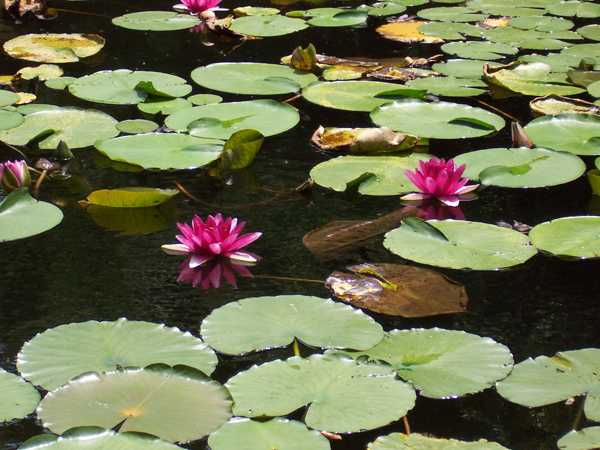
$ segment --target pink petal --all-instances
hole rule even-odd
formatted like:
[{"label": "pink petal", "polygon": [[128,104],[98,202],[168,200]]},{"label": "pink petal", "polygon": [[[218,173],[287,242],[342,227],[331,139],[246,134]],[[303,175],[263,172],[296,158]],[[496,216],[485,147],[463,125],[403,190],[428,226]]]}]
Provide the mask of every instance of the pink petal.
[{"label": "pink petal", "polygon": [[237,260],[245,262],[255,262],[261,259],[259,256],[252,253],[240,251],[236,251],[234,252],[227,252],[223,253],[223,256],[226,256],[233,260]]},{"label": "pink petal", "polygon": [[214,255],[207,253],[195,253],[190,259],[189,266],[190,268],[194,268],[199,266],[214,257]]},{"label": "pink petal", "polygon": [[431,197],[429,194],[421,193],[411,193],[401,197],[401,200],[412,201],[420,201],[425,199]]},{"label": "pink petal", "polygon": [[453,195],[449,196],[441,196],[437,197],[441,202],[449,206],[454,207],[458,206],[460,201],[458,197]]},{"label": "pink petal", "polygon": [[479,187],[481,185],[477,184],[474,184],[476,185],[470,185],[462,187],[455,192],[456,195],[460,195],[468,193],[473,191]]},{"label": "pink petal", "polygon": [[182,255],[190,253],[190,248],[182,244],[167,244],[160,247],[167,253],[173,255]]},{"label": "pink petal", "polygon": [[230,251],[237,250],[244,247],[258,239],[263,234],[260,232],[256,232],[252,233],[248,233],[244,235],[238,237],[232,245],[227,249]]}]

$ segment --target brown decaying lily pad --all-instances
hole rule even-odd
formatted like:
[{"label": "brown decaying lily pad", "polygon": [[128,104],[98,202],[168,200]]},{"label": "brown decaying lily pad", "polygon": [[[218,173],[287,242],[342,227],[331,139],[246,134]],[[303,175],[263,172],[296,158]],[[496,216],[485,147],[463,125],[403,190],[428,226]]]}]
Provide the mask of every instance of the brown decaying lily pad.
[{"label": "brown decaying lily pad", "polygon": [[397,133],[386,127],[372,128],[341,128],[331,127],[325,128],[320,126],[311,138],[311,143],[323,150],[341,152],[352,154],[367,154],[398,151],[408,149],[416,145],[419,137],[410,135]]},{"label": "brown decaying lily pad", "polygon": [[445,314],[464,312],[468,301],[468,297],[464,286],[431,269],[395,264],[373,264],[367,263],[347,268],[355,273],[349,274],[334,272],[327,278],[326,285],[332,289],[336,297],[356,307],[367,309],[379,313],[410,318],[431,316]]}]

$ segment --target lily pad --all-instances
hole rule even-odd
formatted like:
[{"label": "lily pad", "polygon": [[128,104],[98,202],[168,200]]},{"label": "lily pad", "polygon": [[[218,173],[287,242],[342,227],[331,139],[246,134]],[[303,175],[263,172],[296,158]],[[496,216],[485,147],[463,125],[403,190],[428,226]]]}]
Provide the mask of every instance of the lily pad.
[{"label": "lily pad", "polygon": [[511,374],[504,380],[497,383],[496,388],[500,395],[512,402],[529,407],[536,407],[551,404],[581,395],[585,395],[584,410],[587,419],[600,422],[600,381],[597,375],[600,368],[600,349],[592,348],[583,349],[561,352],[552,357],[540,356],[534,359],[530,358],[514,366]]},{"label": "lily pad", "polygon": [[436,328],[428,329],[417,329],[407,330],[391,330],[381,343],[369,350],[362,352],[346,352],[351,356],[368,355],[370,360],[383,361],[393,366],[399,376],[413,384],[423,396],[434,398],[454,398],[481,391],[493,386],[495,382],[504,378],[511,372],[513,361],[509,348],[487,337],[482,337],[462,331],[448,330]]},{"label": "lily pad", "polygon": [[332,127],[324,128],[321,125],[311,138],[311,143],[323,150],[332,151],[341,153],[358,154],[364,155],[369,154],[393,152],[406,150],[415,146],[418,141],[418,137],[405,134],[396,133],[385,127],[363,128],[342,128]]},{"label": "lily pad", "polygon": [[117,121],[106,113],[91,109],[83,109],[75,107],[65,107],[40,111],[27,115],[21,125],[4,131],[0,131],[0,140],[13,145],[25,145],[32,140],[41,138],[38,144],[40,149],[56,149],[59,143],[64,140],[71,149],[91,146],[97,139],[107,139],[120,134],[116,127]]},{"label": "lily pad", "polygon": [[288,103],[279,103],[273,100],[252,100],[250,101],[213,104],[184,109],[172,114],[165,119],[166,126],[180,132],[190,132],[193,136],[227,140],[236,132],[245,129],[253,129],[267,136],[279,134],[292,128],[299,122],[300,118],[298,111]]},{"label": "lily pad", "polygon": [[310,346],[326,348],[340,348],[367,349],[378,343],[383,337],[382,327],[368,316],[350,306],[330,300],[316,297],[297,295],[280,295],[282,296],[249,298],[227,304],[215,310],[202,321],[201,334],[206,343],[219,352],[230,354],[242,354],[254,351],[289,345],[296,339]]},{"label": "lily pad", "polygon": [[551,66],[551,72],[566,72],[578,66],[582,58],[580,56],[558,53],[550,53],[546,55],[531,54],[519,56],[518,61],[529,62],[541,62]]},{"label": "lily pad", "polygon": [[600,217],[596,216],[581,216],[579,217],[564,217],[540,224],[532,228],[529,234],[533,244],[540,249],[558,256],[570,257],[584,259],[600,257]]},{"label": "lily pad", "polygon": [[218,158],[223,150],[223,141],[211,139],[204,139],[182,134],[174,133],[141,134],[96,141],[94,145],[99,151],[113,160],[141,166],[145,168],[166,170],[173,169],[191,169],[203,166]]},{"label": "lily pad", "polygon": [[269,449],[286,450],[330,450],[329,440],[316,430],[310,430],[301,422],[278,417],[267,421],[257,421],[246,418],[235,418],[220,427],[209,436],[208,444],[212,450],[265,450]]},{"label": "lily pad", "polygon": [[444,52],[461,58],[485,60],[492,60],[501,59],[507,56],[516,54],[519,50],[518,48],[510,45],[498,43],[468,41],[470,42],[455,42],[444,44],[441,48]]},{"label": "lily pad", "polygon": [[387,233],[384,242],[384,246],[394,253],[404,258],[424,264],[457,269],[490,270],[496,270],[521,264],[536,254],[537,250],[530,242],[527,236],[513,230],[489,224],[475,222],[450,220],[440,221],[434,220],[426,221],[415,218],[409,218],[402,221],[402,225],[398,228]]},{"label": "lily pad", "polygon": [[41,398],[40,394],[33,386],[22,378],[6,371],[0,368],[0,423],[4,422],[17,418],[23,418],[34,411]]},{"label": "lily pad", "polygon": [[49,390],[53,390],[82,373],[114,370],[118,367],[143,366],[154,363],[185,364],[209,374],[214,370],[217,362],[216,355],[199,339],[176,328],[147,322],[132,321],[122,318],[114,322],[104,322],[92,321],[62,325],[37,335],[23,346],[17,357],[17,367],[26,379]]},{"label": "lily pad", "polygon": [[572,31],[558,31],[550,33],[533,30],[526,30],[510,27],[499,27],[483,30],[482,37],[491,42],[506,44],[524,49],[543,50],[560,50],[574,45],[564,40],[579,40],[583,38],[580,35]]},{"label": "lily pad", "polygon": [[126,14],[112,19],[113,24],[124,28],[136,30],[161,31],[168,31],[193,28],[201,23],[200,19],[189,14],[179,14],[175,12],[159,11],[143,11],[141,12]]},{"label": "lily pad", "polygon": [[239,7],[235,8],[234,12],[236,16],[267,16],[276,15],[280,13],[280,9],[265,7],[255,7],[247,6],[245,7]]},{"label": "lily pad", "polygon": [[175,189],[166,189],[135,187],[124,188],[109,190],[98,190],[91,193],[87,198],[88,202],[95,205],[121,208],[144,207],[157,206],[169,200],[180,192]]},{"label": "lily pad", "polygon": [[593,450],[600,447],[600,426],[590,427],[571,431],[559,439],[557,443],[559,450]]},{"label": "lily pad", "polygon": [[480,79],[483,75],[483,67],[486,63],[491,67],[496,67],[502,64],[495,62],[489,62],[482,60],[449,59],[445,62],[437,63],[432,65],[432,69],[445,75],[449,76],[453,76],[457,78]]},{"label": "lily pad", "polygon": [[223,98],[217,95],[211,94],[197,94],[191,96],[187,98],[188,101],[197,106],[200,106],[210,104],[215,104],[223,102]]},{"label": "lily pad", "polygon": [[0,243],[24,238],[39,234],[51,229],[60,223],[64,217],[61,209],[50,203],[36,200],[30,196],[28,188],[24,187],[11,192],[0,204]]},{"label": "lily pad", "polygon": [[318,27],[338,27],[359,25],[365,22],[368,15],[366,11],[354,9],[328,8],[316,8],[305,11],[294,11],[287,14],[288,16],[295,17],[301,16],[302,18],[307,19],[309,24]]},{"label": "lily pad", "polygon": [[103,48],[105,41],[101,36],[94,34],[29,34],[14,38],[4,43],[4,49],[8,54],[14,58],[47,63],[56,63],[77,62],[81,58],[89,57],[97,53]]},{"label": "lily pad", "polygon": [[41,81],[43,81],[62,76],[63,74],[63,69],[57,65],[51,64],[43,64],[36,67],[28,67],[21,69],[17,72],[22,78],[28,80],[32,80],[37,78]]},{"label": "lily pad", "polygon": [[59,434],[72,427],[88,425],[111,429],[120,424],[119,432],[134,431],[152,434],[170,442],[186,442],[198,439],[209,434],[231,417],[231,402],[228,391],[198,370],[187,366],[170,367],[163,364],[154,364],[143,369],[130,368],[98,374],[88,373],[47,394],[37,408],[37,414],[42,423],[53,432]]},{"label": "lily pad", "polygon": [[418,21],[410,20],[412,21],[395,22],[382,25],[376,29],[377,32],[386,38],[396,41],[408,43],[438,44],[446,42],[442,39],[435,36],[430,36],[419,31],[420,27],[428,22]]},{"label": "lily pad", "polygon": [[309,101],[330,108],[354,111],[362,111],[367,112],[394,99],[402,99],[408,97],[424,98],[426,95],[426,91],[405,87],[391,83],[371,81],[339,81],[337,82],[319,82],[313,83],[303,89],[302,96]]},{"label": "lily pad", "polygon": [[522,29],[532,29],[543,32],[547,32],[564,31],[572,29],[574,27],[574,23],[569,20],[557,17],[541,16],[531,16],[527,17],[515,17],[509,21],[509,26]]},{"label": "lily pad", "polygon": [[414,79],[406,83],[406,85],[417,89],[424,89],[430,94],[442,96],[461,97],[477,96],[487,91],[487,84],[481,80],[471,80],[463,78],[456,78],[452,76],[446,77],[435,77],[431,77]]},{"label": "lily pad", "polygon": [[155,131],[159,127],[157,123],[148,120],[138,119],[132,119],[119,122],[116,126],[118,130],[124,133],[133,134],[149,133]]},{"label": "lily pad", "polygon": [[426,102],[414,99],[407,99],[388,103],[374,109],[371,113],[371,118],[375,124],[422,137],[444,139],[455,139],[485,136],[500,130],[505,126],[505,121],[499,116],[484,110],[457,103],[443,102]]},{"label": "lily pad", "polygon": [[588,39],[596,41],[600,41],[600,25],[596,24],[592,24],[594,25],[588,25],[577,29],[577,33],[578,33],[585,38]]},{"label": "lily pad", "polygon": [[59,109],[60,107],[53,105],[37,103],[32,104],[17,106],[17,112],[22,113],[20,114],[26,115],[41,111]]},{"label": "lily pad", "polygon": [[329,432],[344,433],[377,428],[403,417],[414,405],[416,395],[414,389],[410,384],[397,380],[391,367],[374,363],[360,364],[344,355],[325,354],[325,355],[314,354],[307,358],[292,357],[284,361],[278,360],[255,366],[232,377],[226,385],[234,398],[234,414],[248,417],[275,416],[287,414],[309,404],[305,417],[305,421],[308,427]]},{"label": "lily pad", "polygon": [[[0,107],[1,107],[13,104],[19,101],[20,98],[19,95],[14,92],[5,90],[0,90]],[[2,124],[1,120],[0,124]]]},{"label": "lily pad", "polygon": [[481,14],[474,10],[468,7],[457,6],[455,7],[437,7],[427,8],[420,11],[416,14],[422,19],[446,22],[477,22],[486,18],[487,14]]},{"label": "lily pad", "polygon": [[20,125],[25,121],[23,115],[16,111],[0,110],[0,130],[7,130],[16,127]]},{"label": "lily pad", "polygon": [[165,97],[182,97],[190,93],[192,88],[184,79],[177,76],[158,72],[132,71],[125,69],[101,71],[79,78],[69,85],[69,91],[74,95],[85,100],[109,104],[135,104],[143,102],[150,94]]},{"label": "lily pad", "polygon": [[599,110],[598,105],[578,99],[570,97],[565,97],[552,95],[534,99],[530,103],[531,110],[540,115],[544,115],[553,116],[566,113],[582,113],[593,114]]},{"label": "lily pad", "polygon": [[194,81],[202,86],[219,91],[241,94],[260,95],[273,95],[297,92],[304,87],[318,79],[315,75],[309,72],[294,69],[287,66],[273,64],[255,63],[216,63],[210,65],[197,68],[192,71],[191,76]]},{"label": "lily pad", "polygon": [[547,6],[546,9],[551,15],[561,16],[583,18],[595,18],[600,17],[600,5],[591,2],[583,1],[584,2],[576,1],[562,1]]},{"label": "lily pad", "polygon": [[160,113],[164,115],[169,115],[182,109],[189,108],[193,106],[192,102],[182,98],[175,98],[155,97],[153,96],[148,98],[143,102],[137,104],[138,109],[143,112],[149,114],[155,114]]},{"label": "lily pad", "polygon": [[550,117],[542,117],[535,119],[524,127],[527,134],[533,143],[541,147],[550,148],[557,151],[564,151],[573,153],[579,155],[600,155],[600,117],[596,115],[571,113],[573,114],[560,114]]},{"label": "lily pad", "polygon": [[462,154],[454,159],[457,166],[464,164],[467,166],[463,175],[473,180],[480,180],[482,184],[514,188],[540,187],[551,186],[567,183],[580,177],[586,171],[586,166],[582,159],[571,153],[555,151],[538,147],[533,149],[523,148],[501,148],[481,150]]},{"label": "lily pad", "polygon": [[286,17],[279,15],[273,15],[267,16],[257,15],[253,16],[240,17],[234,20],[231,25],[231,29],[236,32],[251,36],[265,37],[280,36],[290,34],[308,28],[308,24],[303,19]]},{"label": "lily pad", "polygon": [[368,445],[368,450],[410,450],[414,449],[443,450],[508,450],[507,448],[499,444],[482,439],[475,442],[469,442],[452,439],[439,439],[412,432],[409,436],[401,433],[393,433],[389,435],[378,437],[376,440]]},{"label": "lily pad", "polygon": [[411,153],[395,156],[359,156],[349,155],[332,159],[319,164],[311,170],[310,177],[318,184],[342,192],[351,187],[362,194],[371,195],[396,195],[414,191],[414,186],[404,173],[405,169],[415,170],[421,160],[428,161],[433,155],[418,153]]},{"label": "lily pad", "polygon": [[406,7],[397,3],[389,1],[384,1],[380,2],[376,2],[370,5],[361,5],[356,9],[360,11],[365,11],[370,16],[375,16],[375,17],[400,14],[406,10]]},{"label": "lily pad", "polygon": [[78,78],[72,77],[67,77],[63,76],[61,77],[53,78],[46,81],[45,84],[48,87],[52,89],[61,90],[68,86],[76,80]]},{"label": "lily pad", "polygon": [[150,234],[171,227],[177,220],[179,216],[179,210],[174,202],[169,201],[156,207],[130,208],[117,208],[105,206],[91,205],[87,206],[87,211],[94,222],[110,231],[118,231],[120,236],[135,234]]},{"label": "lily pad", "polygon": [[482,31],[481,27],[476,26],[466,23],[458,22],[460,23],[448,22],[429,22],[419,26],[419,31],[427,36],[431,36],[446,40],[462,40],[466,39],[465,36],[480,37]]}]

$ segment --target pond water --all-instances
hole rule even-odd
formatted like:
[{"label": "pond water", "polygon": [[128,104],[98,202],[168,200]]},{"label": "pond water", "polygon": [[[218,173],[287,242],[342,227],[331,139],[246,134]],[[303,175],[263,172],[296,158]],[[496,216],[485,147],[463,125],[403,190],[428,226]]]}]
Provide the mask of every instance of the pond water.
[{"label": "pond water", "polygon": [[[347,265],[368,262],[416,264],[404,260],[383,248],[381,235],[349,255],[320,261],[302,243],[303,235],[334,220],[370,220],[403,208],[398,197],[352,197],[314,185],[312,205],[290,190],[304,182],[315,165],[331,157],[315,151],[308,141],[318,126],[369,126],[369,114],[326,109],[299,98],[292,103],[301,112],[301,124],[284,134],[267,138],[246,176],[253,181],[250,187],[223,182],[203,171],[151,172],[130,173],[101,168],[94,161],[94,148],[74,150],[81,174],[64,183],[45,183],[38,197],[62,206],[65,216],[61,225],[40,235],[0,245],[0,367],[16,374],[16,356],[22,345],[37,333],[62,324],[92,320],[115,320],[120,317],[162,323],[198,334],[200,321],[216,308],[234,300],[265,295],[299,294],[331,297],[322,281],[334,270],[344,271]],[[524,265],[508,271],[483,272],[436,269],[464,285],[469,296],[467,313],[418,319],[406,319],[370,313],[386,330],[419,327],[453,329],[490,337],[510,347],[516,363],[528,357],[599,346],[598,260],[569,261],[538,254]],[[343,57],[431,56],[440,53],[439,46],[411,45],[383,39],[374,30],[384,19],[369,19],[368,27],[312,28],[290,35],[247,42],[224,56],[218,47],[203,46],[197,34],[188,31],[150,32],[128,30],[111,25],[110,17],[143,10],[170,10],[172,2],[155,0],[127,5],[119,2],[55,2],[62,10],[54,21],[28,21],[23,25],[13,25],[7,20],[0,22],[0,41],[27,33],[56,32],[98,33],[107,39],[101,55],[89,62],[64,64],[65,74],[76,77],[106,69],[165,71],[187,79],[194,68],[218,61],[248,61],[274,63],[300,45],[314,44],[318,52]],[[94,190],[131,186],[175,188],[177,182],[197,200],[180,193],[175,199],[180,222],[220,212],[247,222],[246,231],[261,231],[264,235],[249,248],[264,259],[250,269],[255,278],[237,277],[237,288],[226,284],[216,291],[177,282],[181,258],[167,255],[159,247],[174,242],[175,224],[149,235],[125,235],[100,227],[78,202]],[[571,429],[582,403],[580,398],[571,405],[559,404],[530,410],[502,399],[492,388],[481,393],[454,400],[417,399],[416,407],[407,414],[412,431],[440,437],[473,440],[484,438],[512,449],[552,449],[557,439]],[[532,226],[559,217],[596,214],[600,206],[584,176],[564,186],[536,189],[506,189],[490,187],[480,192],[479,200],[460,204],[467,219],[489,223],[518,221]],[[508,128],[490,137],[455,141],[431,140],[429,152],[439,157],[452,157],[470,150],[511,146]],[[142,116],[135,106],[93,105],[68,94],[39,86],[37,102],[98,108],[120,120]],[[15,449],[28,438],[47,431],[31,416],[0,425],[0,448]],[[290,348],[268,353],[264,352],[239,358],[223,357],[214,377],[221,382],[253,364],[294,353]],[[362,450],[376,437],[405,429],[401,421],[382,428],[332,441],[332,449]],[[484,100],[526,122],[531,120],[527,97],[494,101],[483,95]],[[9,74],[30,64],[0,53],[0,75]],[[219,93],[227,101],[256,97]],[[8,148],[0,146],[1,160],[15,158]],[[186,448],[206,449],[205,440],[189,443]],[[477,100],[463,98],[460,102],[477,106]],[[589,168],[593,167],[593,157],[583,157]],[[210,92],[194,84],[194,93]],[[225,0],[222,5],[232,9],[237,5]],[[284,100],[292,95],[274,98]]]}]

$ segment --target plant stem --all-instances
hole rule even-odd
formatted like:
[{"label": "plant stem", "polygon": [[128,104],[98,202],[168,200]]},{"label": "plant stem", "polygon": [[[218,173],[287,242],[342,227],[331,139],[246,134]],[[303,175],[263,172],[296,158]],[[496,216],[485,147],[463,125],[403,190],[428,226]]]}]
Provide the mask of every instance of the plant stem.
[{"label": "plant stem", "polygon": [[300,353],[300,351],[298,341],[297,339],[294,339],[293,345],[294,351],[295,356],[301,356]]}]

